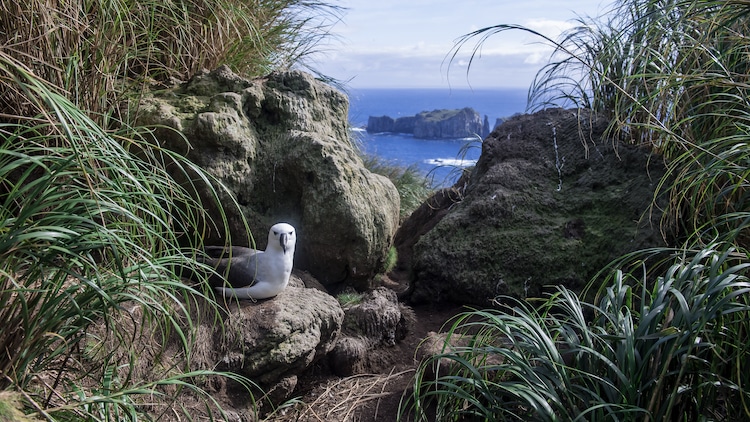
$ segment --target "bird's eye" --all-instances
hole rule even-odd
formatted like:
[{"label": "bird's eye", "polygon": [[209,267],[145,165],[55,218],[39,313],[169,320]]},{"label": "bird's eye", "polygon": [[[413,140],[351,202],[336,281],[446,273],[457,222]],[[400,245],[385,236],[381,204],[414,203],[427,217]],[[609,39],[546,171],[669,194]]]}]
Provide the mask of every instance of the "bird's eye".
[{"label": "bird's eye", "polygon": [[274,235],[278,236],[279,233],[275,231],[274,232],[273,231]]},{"label": "bird's eye", "polygon": [[291,236],[293,233],[293,231],[290,231],[288,234]]}]

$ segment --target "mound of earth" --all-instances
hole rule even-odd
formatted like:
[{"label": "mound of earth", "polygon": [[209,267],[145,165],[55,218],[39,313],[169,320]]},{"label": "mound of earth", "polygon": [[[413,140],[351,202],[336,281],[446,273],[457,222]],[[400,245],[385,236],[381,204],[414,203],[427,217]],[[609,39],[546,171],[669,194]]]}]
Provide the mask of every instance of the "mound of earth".
[{"label": "mound of earth", "polygon": [[444,302],[490,306],[496,298],[503,296],[522,298],[540,297],[558,285],[580,292],[587,282],[614,259],[632,251],[665,244],[659,225],[661,214],[658,207],[651,208],[657,185],[666,171],[662,161],[647,150],[605,138],[607,123],[582,110],[550,109],[531,115],[515,116],[494,130],[483,142],[482,153],[474,170],[453,188],[437,192],[400,227],[395,240],[401,261],[400,266],[412,275],[412,292],[410,298],[413,303]]}]

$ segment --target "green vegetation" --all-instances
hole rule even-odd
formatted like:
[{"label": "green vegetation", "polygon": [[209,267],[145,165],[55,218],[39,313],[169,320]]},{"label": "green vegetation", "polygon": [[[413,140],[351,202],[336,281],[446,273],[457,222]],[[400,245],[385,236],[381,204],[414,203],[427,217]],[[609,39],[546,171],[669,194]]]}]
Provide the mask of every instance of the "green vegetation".
[{"label": "green vegetation", "polygon": [[364,297],[364,293],[359,293],[355,291],[346,291],[337,295],[336,297],[340,305],[344,308],[348,308],[355,305],[361,303]]},{"label": "green vegetation", "polygon": [[4,391],[0,391],[0,421],[5,422],[29,422],[35,420],[25,416],[22,411],[23,407],[19,398],[20,394]]},{"label": "green vegetation", "polygon": [[[557,48],[549,64],[540,71],[530,91],[531,108],[553,105],[587,107],[611,121],[608,133],[612,141],[641,145],[652,150],[654,160],[665,160],[669,172],[659,183],[658,196],[669,199],[662,227],[678,239],[674,249],[648,250],[620,258],[591,281],[589,289],[597,293],[591,303],[582,302],[575,294],[563,289],[536,304],[503,298],[500,311],[474,311],[459,316],[449,331],[450,338],[469,338],[469,344],[424,363],[417,373],[414,394],[401,411],[425,420],[429,407],[435,404],[439,420],[747,420],[750,416],[749,368],[750,284],[747,278],[749,213],[748,184],[750,67],[748,63],[750,11],[743,2],[666,0],[620,0],[603,19],[580,18],[580,25],[557,40],[545,39]],[[466,35],[456,46],[452,57],[474,40],[473,54],[478,54],[486,38],[513,29],[544,36],[519,25],[498,25]],[[431,378],[439,358],[452,363]]]},{"label": "green vegetation", "polygon": [[0,6],[0,320],[0,390],[18,391],[27,410],[49,420],[139,420],[164,414],[192,419],[194,410],[172,402],[182,393],[198,398],[200,411],[208,417],[223,417],[220,407],[200,386],[214,376],[228,377],[250,391],[252,383],[238,376],[193,368],[198,317],[217,318],[214,300],[185,285],[175,273],[175,268],[197,265],[182,247],[199,248],[200,233],[211,224],[190,185],[179,184],[178,179],[210,181],[207,175],[182,157],[161,148],[146,128],[133,127],[139,95],[147,88],[192,76],[201,69],[228,63],[237,71],[252,77],[297,64],[326,32],[321,23],[336,9],[319,2],[285,1],[238,2],[217,1],[34,2],[3,2]]},{"label": "green vegetation", "polygon": [[418,113],[416,116],[424,118],[427,122],[436,122],[443,121],[450,118],[455,116],[464,111],[463,109],[442,109],[440,110],[426,111]]},{"label": "green vegetation", "polygon": [[[603,284],[597,304],[582,303],[574,293],[563,288],[537,306],[505,297],[499,309],[468,312],[458,316],[449,330],[450,338],[469,338],[468,347],[454,346],[451,352],[434,356],[422,363],[417,376],[413,406],[403,408],[425,419],[430,404],[436,404],[439,421],[482,420],[622,420],[645,421],[714,419],[727,420],[743,413],[750,397],[742,388],[750,379],[747,357],[750,349],[745,339],[750,325],[750,281],[743,275],[749,267],[743,256],[732,251],[723,252],[715,245],[696,251],[676,251],[673,264],[654,282],[636,278],[636,273],[616,272]],[[449,361],[448,373],[438,372],[436,379],[427,377],[441,362],[444,368]]]},{"label": "green vegetation", "polygon": [[400,218],[402,222],[405,219],[415,210],[433,193],[432,182],[430,178],[423,175],[415,165],[407,167],[391,164],[381,158],[373,156],[364,156],[363,159],[365,166],[369,171],[386,177],[393,182],[400,196]]},{"label": "green vegetation", "polygon": [[397,264],[398,258],[398,252],[395,246],[391,246],[388,251],[384,265],[383,273],[387,273],[393,270]]},{"label": "green vegetation", "polygon": [[[168,84],[175,80],[186,80],[203,69],[212,69],[227,63],[238,75],[255,76],[301,64],[301,59],[313,52],[321,39],[327,35],[326,22],[336,18],[337,8],[322,3],[297,0],[263,0],[252,2],[229,0],[185,0],[165,2],[155,0],[110,2],[28,0],[20,2],[3,2],[0,8],[0,39],[3,47],[1,54],[14,63],[9,68],[23,66],[36,77],[57,88],[60,94],[106,127],[113,120],[129,120],[122,100],[129,96],[135,96],[153,84]],[[1,112],[13,115],[31,116],[33,112],[15,101],[3,101]],[[21,88],[9,83],[3,88],[12,93]]]}]

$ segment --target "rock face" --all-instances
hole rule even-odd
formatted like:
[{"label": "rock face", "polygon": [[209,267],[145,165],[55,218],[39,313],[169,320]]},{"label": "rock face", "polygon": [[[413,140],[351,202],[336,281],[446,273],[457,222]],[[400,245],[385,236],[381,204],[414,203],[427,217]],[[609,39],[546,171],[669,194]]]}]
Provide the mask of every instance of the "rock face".
[{"label": "rock face", "polygon": [[545,286],[564,285],[577,291],[611,260],[627,252],[664,243],[657,227],[660,217],[658,211],[648,215],[648,208],[657,183],[664,171],[659,158],[650,160],[647,151],[621,144],[614,148],[612,141],[601,138],[606,122],[592,122],[589,115],[572,110],[555,109],[511,118],[493,131],[483,144],[482,154],[468,181],[461,181],[452,190],[437,192],[437,197],[429,200],[429,210],[416,211],[395,237],[400,256],[411,260],[413,302],[451,302],[487,306],[498,294],[524,298],[541,296]]},{"label": "rock face", "polygon": [[373,133],[392,132],[399,132],[394,130],[394,125],[395,121],[392,117],[388,116],[369,116],[367,126],[367,132]]},{"label": "rock face", "polygon": [[404,116],[406,117],[401,117],[395,120],[393,126],[392,132],[401,133],[412,133],[413,135],[418,116]]},{"label": "rock face", "polygon": [[401,117],[396,119],[386,116],[370,116],[368,120],[367,131],[371,133],[389,132],[413,134],[415,138],[426,139],[457,138],[462,138],[475,135],[481,135],[483,131],[483,122],[479,114],[475,110],[468,108],[453,110],[442,110],[424,111],[414,116]]},{"label": "rock face", "polygon": [[[158,93],[142,101],[139,122],[173,129],[156,129],[155,136],[163,145],[184,155],[216,177],[232,194],[219,196],[225,207],[233,245],[250,244],[241,216],[246,217],[252,234],[265,233],[275,222],[286,221],[297,228],[298,240],[295,258],[295,268],[306,270],[326,286],[342,283],[361,289],[367,288],[373,275],[380,271],[399,221],[399,198],[397,190],[389,180],[366,170],[348,136],[347,125],[348,101],[343,94],[308,75],[297,71],[274,74],[259,80],[248,80],[235,75],[225,66],[212,72],[201,74],[183,86]],[[208,213],[221,229],[206,234],[208,241],[223,243],[220,214],[211,206],[214,192],[199,183],[204,189],[203,197]],[[258,248],[265,248],[265,236],[257,235]],[[235,199],[238,207],[231,206]]]},{"label": "rock face", "polygon": [[219,370],[241,374],[258,383],[266,392],[273,391],[275,401],[286,399],[296,385],[297,377],[314,362],[325,357],[334,348],[342,325],[344,313],[338,302],[334,297],[315,289],[289,287],[274,298],[254,303],[250,301],[227,302],[228,310],[222,329],[213,328],[214,345],[222,345],[212,351],[217,354],[214,363]]},{"label": "rock face", "polygon": [[482,128],[482,121],[480,115],[472,109],[467,107],[459,110],[437,110],[430,112],[423,112],[417,115],[414,130],[414,134],[415,138],[427,139],[450,138],[461,138],[481,134]]},{"label": "rock face", "polygon": [[369,372],[373,367],[378,366],[382,350],[392,347],[405,337],[413,321],[413,311],[398,302],[396,293],[392,290],[380,287],[364,294],[360,302],[352,305],[345,306],[345,314],[342,326],[342,332],[329,356],[330,365],[335,375],[346,376]]}]

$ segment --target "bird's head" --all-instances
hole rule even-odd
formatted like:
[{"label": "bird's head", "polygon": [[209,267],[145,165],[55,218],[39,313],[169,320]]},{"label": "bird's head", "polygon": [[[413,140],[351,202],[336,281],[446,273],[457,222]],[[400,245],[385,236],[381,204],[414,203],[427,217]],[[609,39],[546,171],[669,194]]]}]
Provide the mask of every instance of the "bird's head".
[{"label": "bird's head", "polygon": [[277,223],[271,227],[270,232],[269,230],[268,244],[267,248],[277,248],[282,250],[284,254],[291,253],[293,255],[296,243],[296,231],[294,227],[286,223]]}]

